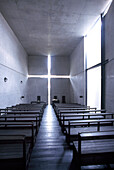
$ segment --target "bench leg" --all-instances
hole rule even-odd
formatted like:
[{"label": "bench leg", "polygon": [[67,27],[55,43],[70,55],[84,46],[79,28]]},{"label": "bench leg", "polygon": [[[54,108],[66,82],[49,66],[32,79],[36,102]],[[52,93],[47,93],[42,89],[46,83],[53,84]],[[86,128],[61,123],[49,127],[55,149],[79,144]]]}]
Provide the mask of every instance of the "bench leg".
[{"label": "bench leg", "polygon": [[73,144],[73,161],[75,165],[76,170],[81,170],[81,166],[80,162],[79,155],[77,152],[76,148],[75,148]]}]

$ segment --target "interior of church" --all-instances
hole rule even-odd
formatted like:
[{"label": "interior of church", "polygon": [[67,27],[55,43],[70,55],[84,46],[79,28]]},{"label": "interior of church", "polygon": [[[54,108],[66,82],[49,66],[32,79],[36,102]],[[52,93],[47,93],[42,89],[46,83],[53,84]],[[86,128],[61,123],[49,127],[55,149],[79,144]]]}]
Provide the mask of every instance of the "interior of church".
[{"label": "interior of church", "polygon": [[0,170],[52,170],[101,169],[114,169],[114,77],[114,4],[113,0],[22,0],[0,0]]}]

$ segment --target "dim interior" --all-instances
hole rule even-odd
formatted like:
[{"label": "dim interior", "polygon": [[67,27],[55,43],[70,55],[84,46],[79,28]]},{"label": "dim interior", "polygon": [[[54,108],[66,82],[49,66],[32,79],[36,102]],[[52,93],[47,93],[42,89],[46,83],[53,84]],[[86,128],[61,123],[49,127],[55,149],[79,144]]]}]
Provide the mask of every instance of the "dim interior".
[{"label": "dim interior", "polygon": [[114,4],[113,0],[89,0],[62,0],[64,1],[52,0],[48,1],[26,0],[1,0],[0,3],[0,170],[16,170],[20,169],[27,170],[48,169],[59,170],[63,169],[67,170],[82,169],[114,169],[114,103],[114,51],[113,47],[114,41]]}]

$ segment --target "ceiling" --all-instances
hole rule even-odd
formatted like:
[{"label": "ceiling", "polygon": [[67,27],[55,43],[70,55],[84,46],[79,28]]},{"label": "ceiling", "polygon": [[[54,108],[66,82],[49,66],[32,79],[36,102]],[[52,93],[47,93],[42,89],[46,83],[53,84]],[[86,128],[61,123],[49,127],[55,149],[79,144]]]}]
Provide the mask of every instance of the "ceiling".
[{"label": "ceiling", "polygon": [[2,14],[14,32],[26,51],[30,55],[48,55],[49,53],[53,56],[69,56],[80,40],[87,32],[103,11],[105,9],[106,5],[110,0],[0,0],[0,10]]}]

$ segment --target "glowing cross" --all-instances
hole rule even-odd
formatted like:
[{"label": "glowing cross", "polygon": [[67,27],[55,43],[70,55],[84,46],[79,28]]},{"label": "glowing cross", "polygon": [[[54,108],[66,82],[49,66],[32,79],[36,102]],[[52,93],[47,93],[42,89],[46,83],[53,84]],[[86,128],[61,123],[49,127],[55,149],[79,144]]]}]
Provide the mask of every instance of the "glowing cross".
[{"label": "glowing cross", "polygon": [[62,75],[51,75],[51,57],[49,53],[48,58],[48,75],[28,75],[28,78],[34,77],[35,78],[48,78],[48,105],[50,105],[50,100],[51,94],[50,96],[51,86],[51,78],[70,78],[70,76],[65,76],[67,75],[63,76],[65,75],[60,76]]}]

